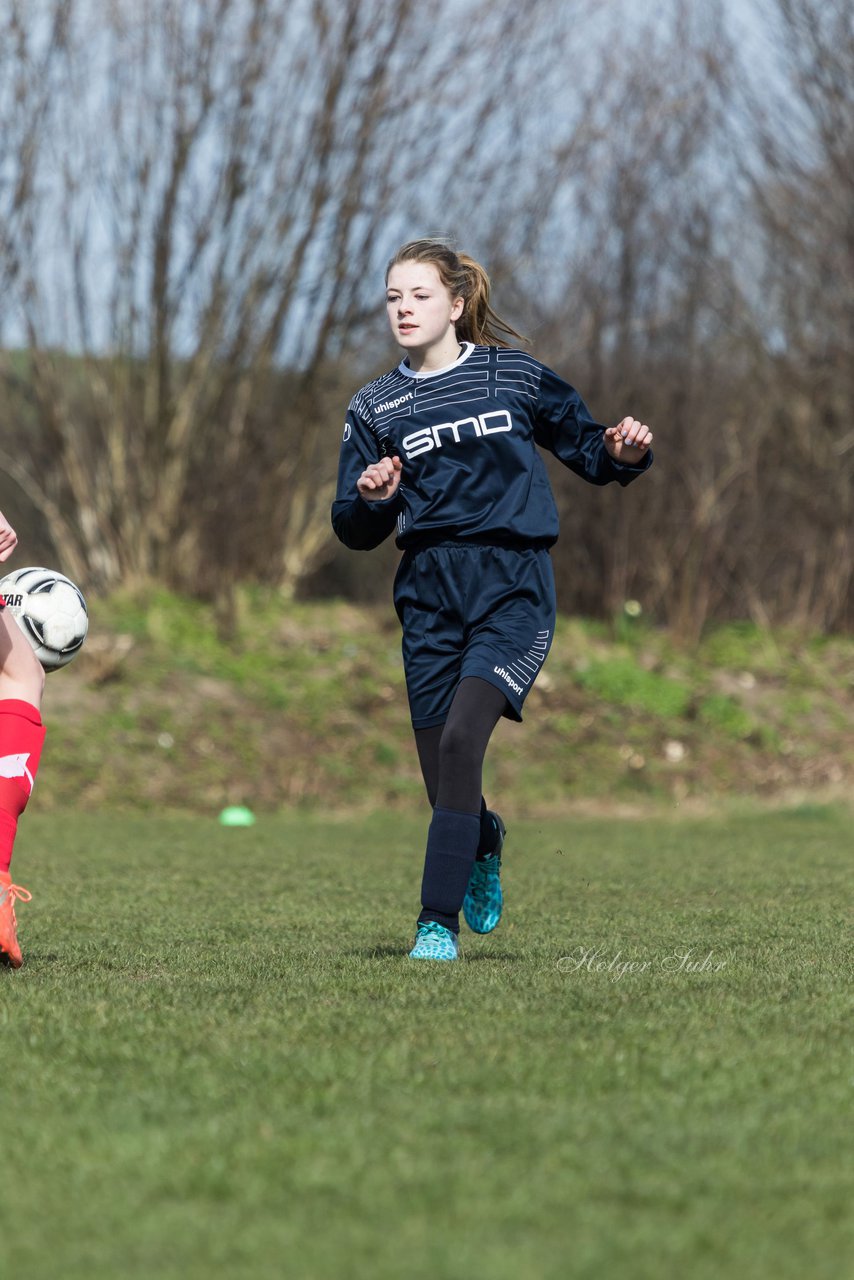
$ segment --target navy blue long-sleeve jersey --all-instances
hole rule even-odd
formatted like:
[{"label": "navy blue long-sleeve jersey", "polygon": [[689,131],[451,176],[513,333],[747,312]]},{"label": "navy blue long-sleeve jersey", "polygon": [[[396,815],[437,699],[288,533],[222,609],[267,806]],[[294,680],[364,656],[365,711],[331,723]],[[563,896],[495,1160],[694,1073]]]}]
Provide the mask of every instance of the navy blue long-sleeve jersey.
[{"label": "navy blue long-sleeve jersey", "polygon": [[[564,464],[590,482],[628,484],[652,464],[650,451],[636,467],[617,463],[604,448],[604,427],[594,421],[578,393],[548,368],[519,350],[466,343],[453,366],[427,373],[415,373],[404,363],[360,389],[347,410],[332,523],[339,540],[352,549],[376,548],[396,527],[398,547],[405,549],[443,540],[508,545],[551,546],[558,537],[558,515],[545,466],[536,446],[550,450]],[[367,503],[359,495],[355,484],[365,468],[383,456],[400,455],[403,473],[398,491],[391,499]]]}]

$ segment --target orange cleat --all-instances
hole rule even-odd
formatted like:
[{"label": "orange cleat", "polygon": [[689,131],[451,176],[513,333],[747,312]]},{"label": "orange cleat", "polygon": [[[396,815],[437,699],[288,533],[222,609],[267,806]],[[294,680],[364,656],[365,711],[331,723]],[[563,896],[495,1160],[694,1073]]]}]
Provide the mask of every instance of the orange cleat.
[{"label": "orange cleat", "polygon": [[27,890],[12,883],[9,873],[0,872],[0,963],[15,969],[21,968],[23,959],[17,937],[14,903],[17,898],[26,903],[31,900],[31,894]]}]

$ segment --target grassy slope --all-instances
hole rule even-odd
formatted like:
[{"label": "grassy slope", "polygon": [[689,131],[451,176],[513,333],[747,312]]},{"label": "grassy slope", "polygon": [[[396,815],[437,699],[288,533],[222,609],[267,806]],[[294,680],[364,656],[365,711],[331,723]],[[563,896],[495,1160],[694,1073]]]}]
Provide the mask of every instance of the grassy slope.
[{"label": "grassy slope", "polygon": [[[237,832],[193,816],[28,815],[15,864],[18,876],[36,895],[19,913],[28,963],[18,974],[0,974],[4,1075],[3,1265],[30,1280],[154,1280],[262,1277],[515,1280],[750,1276],[752,1280],[834,1280],[851,1273],[854,1172],[843,1117],[850,1100],[850,918],[846,918],[849,828],[844,812],[815,805],[739,819],[543,820],[512,825],[507,857],[508,915],[497,934],[465,940],[463,963],[416,967],[404,957],[418,885],[421,823],[402,817],[344,821],[291,813]],[[581,947],[637,964],[635,973],[577,966]],[[671,957],[688,953],[724,966],[716,971],[678,972]]]},{"label": "grassy slope", "polygon": [[[82,656],[69,669],[50,677],[46,707],[49,735],[39,787],[39,806],[186,808],[213,814],[227,802],[245,802],[267,813],[289,804],[346,808],[388,805],[410,808],[423,802],[406,709],[397,624],[391,608],[370,611],[342,604],[284,605],[261,595],[240,597],[232,644],[219,641],[209,610],[154,592],[148,596],[92,602],[92,633]],[[524,727],[501,722],[487,761],[487,790],[516,815],[561,812],[568,803],[591,798],[605,804],[716,802],[723,795],[771,797],[826,788],[844,792],[854,778],[854,638],[811,639],[736,625],[711,634],[697,652],[680,652],[667,635],[624,618],[613,628],[563,618],[549,661],[528,701]]]}]

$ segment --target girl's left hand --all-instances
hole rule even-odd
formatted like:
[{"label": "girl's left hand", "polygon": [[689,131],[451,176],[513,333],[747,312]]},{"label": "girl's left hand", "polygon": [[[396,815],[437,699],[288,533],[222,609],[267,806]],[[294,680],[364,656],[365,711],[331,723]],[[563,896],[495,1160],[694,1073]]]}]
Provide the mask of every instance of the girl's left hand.
[{"label": "girl's left hand", "polygon": [[606,428],[604,435],[604,441],[607,451],[616,461],[633,466],[642,460],[652,443],[653,437],[649,427],[630,416],[626,416],[617,427]]},{"label": "girl's left hand", "polygon": [[4,516],[0,512],[0,562],[5,561],[12,553],[18,541],[17,535],[14,530]]}]

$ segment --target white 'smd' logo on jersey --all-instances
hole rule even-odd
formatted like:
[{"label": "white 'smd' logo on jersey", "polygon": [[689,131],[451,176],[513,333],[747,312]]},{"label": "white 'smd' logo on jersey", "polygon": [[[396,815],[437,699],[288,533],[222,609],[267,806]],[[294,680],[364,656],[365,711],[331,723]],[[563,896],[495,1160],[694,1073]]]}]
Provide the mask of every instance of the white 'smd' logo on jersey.
[{"label": "white 'smd' logo on jersey", "polygon": [[350,438],[352,433],[352,429],[350,423],[346,422],[345,423],[343,435],[343,442],[346,443]]},{"label": "white 'smd' logo on jersey", "polygon": [[471,432],[472,438],[483,438],[493,434],[511,431],[513,426],[510,412],[502,410],[486,413],[435,426],[422,428],[402,438],[401,446],[406,456],[410,460],[424,453],[441,448],[449,441],[442,437],[442,433],[450,433],[450,440],[454,443],[460,444],[463,431]]}]

